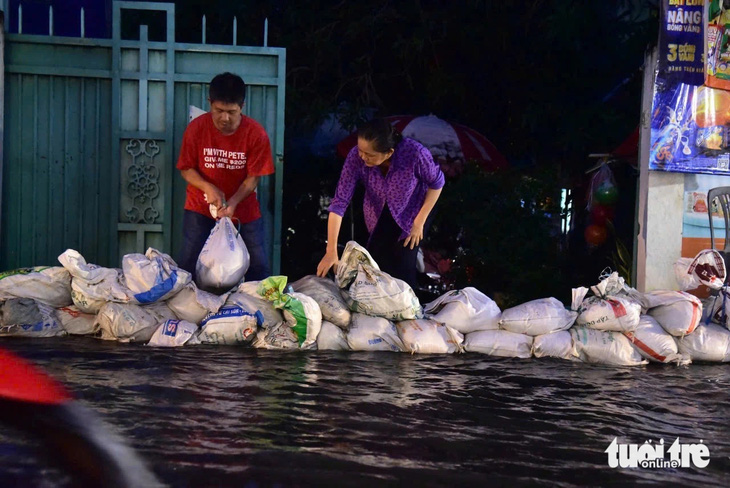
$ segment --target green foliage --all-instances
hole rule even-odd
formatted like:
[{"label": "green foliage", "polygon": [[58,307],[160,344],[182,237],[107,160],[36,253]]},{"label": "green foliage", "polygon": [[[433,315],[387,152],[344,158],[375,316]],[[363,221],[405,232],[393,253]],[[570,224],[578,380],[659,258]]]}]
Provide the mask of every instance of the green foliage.
[{"label": "green foliage", "polygon": [[539,172],[530,176],[518,171],[487,173],[475,164],[470,164],[462,175],[446,183],[438,204],[438,212],[426,245],[445,256],[454,257],[454,264],[446,277],[452,287],[474,286],[496,299],[501,306],[512,306],[531,299],[550,296],[562,297],[569,290],[561,271],[562,266],[559,195],[554,172]]}]

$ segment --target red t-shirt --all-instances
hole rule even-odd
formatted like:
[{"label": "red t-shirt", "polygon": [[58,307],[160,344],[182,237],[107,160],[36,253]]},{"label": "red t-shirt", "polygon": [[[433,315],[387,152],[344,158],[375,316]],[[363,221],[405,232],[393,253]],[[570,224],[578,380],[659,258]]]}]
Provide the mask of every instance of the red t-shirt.
[{"label": "red t-shirt", "polygon": [[[224,135],[214,126],[211,114],[206,113],[193,120],[185,130],[177,166],[178,170],[195,169],[204,178],[215,185],[224,193],[227,200],[233,196],[247,176],[263,176],[275,173],[269,139],[263,127],[253,119],[243,115],[239,128],[232,135]],[[260,208],[254,191],[236,206],[235,215],[242,223],[248,223],[261,217]],[[205,201],[203,192],[189,183],[186,190],[186,200],[184,208],[210,217],[209,204]]]}]

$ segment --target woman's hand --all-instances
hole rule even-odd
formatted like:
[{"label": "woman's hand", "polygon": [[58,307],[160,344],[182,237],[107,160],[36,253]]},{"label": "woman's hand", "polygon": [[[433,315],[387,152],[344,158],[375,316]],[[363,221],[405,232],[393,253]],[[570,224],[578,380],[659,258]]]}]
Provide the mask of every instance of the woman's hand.
[{"label": "woman's hand", "polygon": [[325,277],[330,269],[334,266],[335,273],[339,264],[339,260],[336,249],[335,251],[327,251],[327,252],[320,262],[317,268],[317,276],[321,277]]},{"label": "woman's hand", "polygon": [[423,238],[424,232],[424,223],[417,217],[414,221],[411,229],[410,234],[404,241],[403,247],[407,247],[410,243],[410,249],[414,249],[414,247],[418,246]]}]

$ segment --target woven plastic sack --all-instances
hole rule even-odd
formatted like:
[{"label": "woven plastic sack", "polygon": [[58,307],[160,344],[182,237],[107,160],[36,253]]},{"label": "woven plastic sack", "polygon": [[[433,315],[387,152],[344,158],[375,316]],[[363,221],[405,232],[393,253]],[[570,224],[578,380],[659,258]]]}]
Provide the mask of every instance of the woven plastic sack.
[{"label": "woven plastic sack", "polygon": [[192,280],[177,293],[165,302],[176,315],[179,319],[198,324],[207,316],[211,313],[215,313],[225,304],[229,294],[218,295],[199,289]]},{"label": "woven plastic sack", "polygon": [[71,276],[65,268],[58,266],[54,267],[43,267],[23,268],[0,273],[0,300],[11,298],[29,298],[49,305],[55,308],[67,306],[72,304],[71,291]]},{"label": "woven plastic sack", "polygon": [[689,356],[693,361],[722,362],[730,362],[730,331],[724,327],[713,323],[707,324],[700,324],[693,333],[677,339],[677,343],[679,352]]},{"label": "woven plastic sack", "polygon": [[464,336],[456,330],[429,319],[417,319],[397,322],[396,326],[399,335],[402,341],[406,352],[424,354],[459,353],[463,351],[462,344],[464,340]]},{"label": "woven plastic sack", "polygon": [[574,347],[572,335],[569,330],[565,330],[552,333],[540,335],[534,337],[532,353],[537,358],[550,357],[576,361],[579,360],[578,354]]},{"label": "woven plastic sack", "polygon": [[358,272],[358,266],[361,264],[366,264],[375,269],[379,270],[380,268],[366,249],[354,241],[349,241],[346,245],[341,257],[336,271],[335,282],[339,288],[347,288],[357,276]]},{"label": "woven plastic sack", "polygon": [[226,305],[235,305],[250,313],[259,316],[260,320],[259,327],[267,328],[285,321],[283,315],[280,310],[276,309],[272,303],[262,298],[249,295],[244,293],[234,292],[229,295],[226,301]]},{"label": "woven plastic sack", "polygon": [[696,297],[686,292],[668,291],[655,291],[645,294],[649,315],[654,318],[665,331],[675,337],[681,337],[694,331],[700,322],[703,314],[702,302]]},{"label": "woven plastic sack", "polygon": [[385,318],[389,320],[396,321],[415,319],[422,317],[422,309],[419,301],[412,289],[405,281],[395,278],[384,272],[365,264],[359,264],[356,278],[348,290],[346,300],[351,311]]},{"label": "woven plastic sack", "polygon": [[174,260],[168,255],[153,248],[148,248],[145,254],[133,253],[125,255],[121,261],[127,287],[133,292],[135,300],[141,304],[145,304],[168,299],[176,294],[190,282],[192,278],[190,273],[178,267]]},{"label": "woven plastic sack", "polygon": [[467,352],[476,353],[480,353],[492,356],[503,357],[526,358],[530,358],[532,354],[533,337],[529,335],[511,332],[504,330],[484,330],[472,332],[466,335],[464,341],[464,348]]},{"label": "woven plastic sack", "polygon": [[224,217],[217,221],[203,247],[196,263],[196,283],[200,288],[208,291],[227,290],[237,285],[242,281],[250,263],[250,256],[242,238],[230,218]]},{"label": "woven plastic sack", "polygon": [[648,315],[642,315],[639,326],[634,332],[625,332],[624,335],[629,339],[641,356],[652,362],[666,363],[689,364],[692,359],[679,353],[676,341],[672,336],[664,330],[654,318]]},{"label": "woven plastic sack", "polygon": [[309,348],[314,346],[321,327],[322,317],[319,305],[311,298],[300,293],[285,293],[287,281],[287,276],[273,276],[265,279],[260,282],[257,289],[259,295],[273,303],[276,308],[282,311],[285,321],[296,333],[301,348]]},{"label": "woven plastic sack", "polygon": [[707,249],[699,252],[695,258],[681,258],[675,262],[674,269],[676,278],[680,288],[683,291],[695,289],[701,285],[705,285],[714,290],[719,290],[724,284],[727,274],[725,263],[719,252],[713,249]]},{"label": "woven plastic sack", "polygon": [[498,329],[501,316],[501,311],[496,303],[477,289],[472,287],[467,287],[463,289],[450,291],[424,306],[424,311],[431,318],[464,334],[479,330]]},{"label": "woven plastic sack", "polygon": [[125,304],[136,304],[137,302],[134,298],[134,294],[127,286],[121,269],[113,268],[106,268],[86,262],[82,255],[73,249],[68,249],[58,257],[63,267],[67,269],[72,276],[71,285],[71,294],[73,302],[80,310],[86,313],[97,314],[105,303],[110,302]]},{"label": "woven plastic sack", "polygon": [[308,296],[314,299],[320,307],[323,319],[343,329],[348,328],[351,318],[351,313],[346,302],[340,294],[340,290],[332,280],[314,275],[308,275],[291,284],[294,291]]},{"label": "woven plastic sack", "polygon": [[349,350],[346,335],[342,328],[328,321],[324,320],[322,322],[322,326],[317,338],[317,350]]},{"label": "woven plastic sack", "polygon": [[62,327],[55,313],[55,309],[47,304],[26,298],[14,298],[0,302],[0,336],[32,337],[36,338],[53,337],[66,335],[66,331]]},{"label": "woven plastic sack", "polygon": [[499,323],[501,329],[515,333],[535,336],[568,329],[575,321],[578,312],[567,310],[563,304],[553,296],[549,298],[536,299],[503,311]]},{"label": "woven plastic sack", "polygon": [[346,335],[346,340],[350,349],[354,351],[384,351],[401,352],[406,350],[397,330],[396,326],[393,322],[381,317],[373,317],[363,314],[353,313],[350,327]]},{"label": "woven plastic sack", "polygon": [[224,306],[216,312],[210,314],[201,322],[201,326],[196,336],[196,341],[190,341],[194,343],[224,345],[238,345],[250,343],[255,339],[258,328],[259,317],[244,310],[236,306]]},{"label": "woven plastic sack", "polygon": [[164,302],[158,302],[142,306],[134,304],[124,304],[113,302],[108,302],[100,310],[96,317],[95,328],[95,334],[100,338],[106,340],[117,340],[121,342],[138,342],[147,343],[150,339],[160,324],[169,319],[178,319]]},{"label": "woven plastic sack", "polygon": [[586,363],[592,363],[619,366],[634,366],[643,365],[648,363],[635,349],[627,337],[619,332],[598,330],[582,326],[575,326],[569,330],[573,338],[573,344],[580,360]]},{"label": "woven plastic sack", "polygon": [[192,338],[199,328],[196,324],[183,320],[170,319],[159,325],[147,345],[159,347],[181,347]]},{"label": "woven plastic sack", "polygon": [[56,309],[56,315],[65,331],[69,334],[74,335],[89,335],[94,333],[95,329],[95,322],[96,316],[92,314],[88,314],[81,311],[74,305],[69,306]]},{"label": "woven plastic sack", "polygon": [[594,296],[583,298],[588,290],[582,287],[573,290],[573,299],[572,308],[580,312],[575,321],[576,325],[604,331],[630,332],[638,327],[642,310],[641,298],[639,294],[625,285],[624,279],[615,272],[602,280],[598,285],[590,287]]},{"label": "woven plastic sack", "polygon": [[289,325],[284,322],[281,322],[264,329],[259,329],[252,343],[253,348],[285,350],[299,349],[299,342],[296,334]]}]

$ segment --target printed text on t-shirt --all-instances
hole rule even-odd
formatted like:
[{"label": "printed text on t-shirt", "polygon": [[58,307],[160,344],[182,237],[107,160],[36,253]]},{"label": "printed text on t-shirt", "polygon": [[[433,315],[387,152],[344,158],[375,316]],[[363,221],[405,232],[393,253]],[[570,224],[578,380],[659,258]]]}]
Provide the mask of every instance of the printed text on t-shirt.
[{"label": "printed text on t-shirt", "polygon": [[223,149],[204,147],[203,149],[204,163],[205,168],[214,169],[242,170],[246,165],[247,159],[245,152],[228,151]]}]

